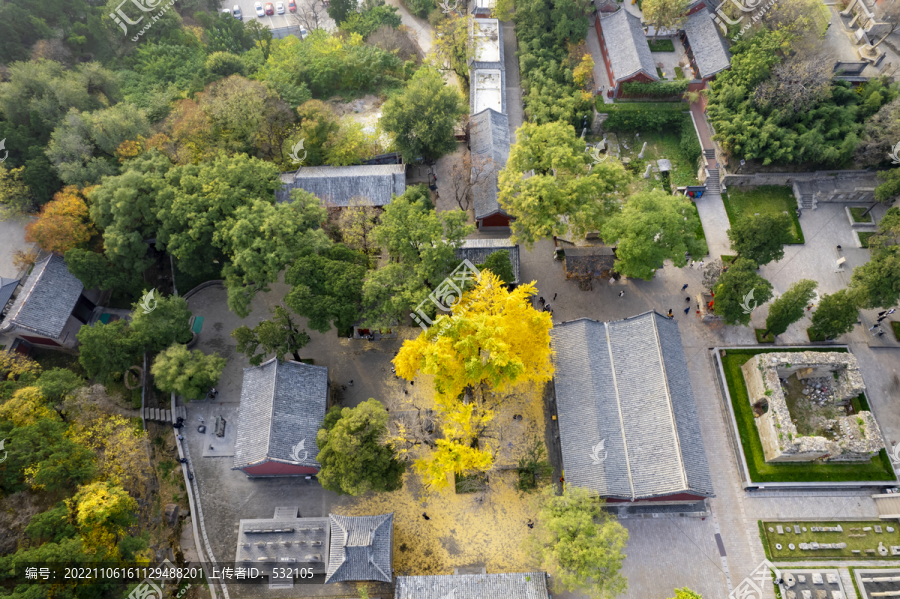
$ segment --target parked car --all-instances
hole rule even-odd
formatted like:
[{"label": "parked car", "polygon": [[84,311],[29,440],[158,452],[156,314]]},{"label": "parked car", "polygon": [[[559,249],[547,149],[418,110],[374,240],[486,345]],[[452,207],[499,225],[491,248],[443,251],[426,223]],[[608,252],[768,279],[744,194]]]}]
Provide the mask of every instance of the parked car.
[{"label": "parked car", "polygon": [[261,2],[257,2],[256,1],[255,6],[256,13],[258,17],[262,17],[266,14],[263,8],[263,6]]},{"label": "parked car", "polygon": [[288,9],[291,13],[295,13],[297,9],[296,3],[295,0],[289,0],[288,5]]},{"label": "parked car", "polygon": [[226,17],[224,16],[230,17],[232,16],[231,11],[227,9],[221,9],[220,14],[220,16]]},{"label": "parked car", "polygon": [[242,21],[243,19],[242,12],[240,6],[236,5],[235,5],[232,10],[232,15],[234,18]]},{"label": "parked car", "polygon": [[285,14],[285,9],[284,2],[280,1],[276,3],[276,10],[277,14],[281,15]]},{"label": "parked car", "polygon": [[307,30],[302,28],[301,27],[300,34],[300,39],[302,40],[306,38],[309,35]]},{"label": "parked car", "polygon": [[266,3],[265,6],[265,14],[268,15],[274,15],[274,7],[272,3]]}]

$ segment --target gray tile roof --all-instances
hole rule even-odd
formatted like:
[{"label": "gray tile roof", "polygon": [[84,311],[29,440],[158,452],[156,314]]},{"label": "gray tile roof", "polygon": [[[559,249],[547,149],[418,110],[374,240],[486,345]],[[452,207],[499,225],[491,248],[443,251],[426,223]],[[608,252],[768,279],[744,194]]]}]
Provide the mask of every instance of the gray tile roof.
[{"label": "gray tile roof", "polygon": [[257,367],[245,368],[238,417],[238,426],[234,457],[234,470],[270,461],[319,468],[320,464],[315,459],[319,452],[315,441],[316,435],[324,420],[328,393],[328,380],[327,367],[289,361],[279,361],[274,358]]},{"label": "gray tile roof", "polygon": [[621,7],[617,12],[601,18],[600,23],[605,40],[607,53],[614,76],[617,81],[629,78],[642,71],[653,80],[658,80],[656,68],[640,19]]},{"label": "gray tile roof", "polygon": [[485,177],[483,182],[473,188],[474,212],[477,220],[498,212],[505,213],[500,206],[498,199],[498,173],[505,167],[509,154],[510,144],[508,116],[489,109],[474,115],[470,118],[470,145],[472,154],[492,159],[493,168],[489,176]]},{"label": "gray tile roof", "polygon": [[652,311],[624,320],[604,323],[583,319],[557,325],[551,332],[556,361],[555,387],[562,453],[567,483],[593,490],[601,496],[628,499],[640,499],[681,493],[714,496],[685,358],[676,322]]},{"label": "gray tile roof", "polygon": [[379,165],[327,166],[302,167],[295,173],[284,173],[281,177],[283,184],[282,188],[276,192],[276,200],[289,202],[291,189],[303,189],[313,194],[331,206],[341,207],[363,205],[383,206],[390,203],[394,195],[402,195],[406,188],[405,165],[401,164]]},{"label": "gray tile roof", "polygon": [[567,274],[579,277],[593,276],[598,278],[604,271],[608,271],[613,268],[615,260],[615,254],[611,247],[605,246],[589,246],[591,247],[564,248],[565,259],[564,264]]},{"label": "gray tile roof", "polygon": [[6,306],[15,290],[18,286],[20,281],[17,279],[13,279],[0,277],[0,311],[2,311]]},{"label": "gray tile roof", "polygon": [[482,239],[477,238],[464,240],[462,247],[456,250],[456,257],[461,260],[466,259],[470,260],[474,264],[483,264],[488,256],[498,251],[505,250],[509,251],[509,254],[514,276],[514,284],[520,283],[520,273],[519,250],[518,245],[513,244],[509,238],[497,239]]},{"label": "gray tile roof", "polygon": [[473,57],[468,60],[468,64],[473,68],[505,70],[503,39],[502,27],[497,19],[489,18],[479,18],[469,20],[469,35],[473,42]]},{"label": "gray tile roof", "polygon": [[80,280],[70,273],[63,258],[52,253],[48,258],[34,265],[32,272],[27,278],[14,303],[3,322],[0,331],[6,332],[18,329],[35,333],[53,339],[59,338],[84,288]]},{"label": "gray tile roof", "polygon": [[392,583],[393,513],[383,515],[354,517],[330,514],[331,543],[326,582],[364,581],[368,580]]},{"label": "gray tile roof", "polygon": [[546,575],[543,571],[542,572],[415,576],[397,576],[395,588],[395,599],[548,599],[550,595],[547,588]]},{"label": "gray tile roof", "polygon": [[720,37],[718,29],[711,18],[712,14],[708,8],[704,8],[689,16],[684,25],[684,29],[699,71],[700,78],[710,77],[730,67],[730,54],[726,48],[724,40]]},{"label": "gray tile roof", "polygon": [[327,567],[330,532],[329,519],[325,517],[315,518],[275,518],[269,519],[240,519],[235,562],[251,565],[265,571],[277,564],[284,565],[297,564],[301,568],[308,564],[316,574],[325,573]]}]

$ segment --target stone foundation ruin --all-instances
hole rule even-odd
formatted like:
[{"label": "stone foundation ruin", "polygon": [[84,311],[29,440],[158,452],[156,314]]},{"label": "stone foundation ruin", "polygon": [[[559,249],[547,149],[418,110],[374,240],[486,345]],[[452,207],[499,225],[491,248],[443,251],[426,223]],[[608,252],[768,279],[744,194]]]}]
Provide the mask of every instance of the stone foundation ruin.
[{"label": "stone foundation ruin", "polygon": [[[851,400],[866,390],[855,357],[849,353],[808,351],[795,353],[764,353],[755,356],[741,366],[750,401],[754,408],[755,421],[767,462],[811,461],[821,459],[827,461],[869,461],[884,447],[880,430],[870,411],[852,413]],[[814,428],[819,434],[811,435],[799,432],[798,427],[808,432]],[[789,411],[789,403],[795,406],[796,414]]]}]

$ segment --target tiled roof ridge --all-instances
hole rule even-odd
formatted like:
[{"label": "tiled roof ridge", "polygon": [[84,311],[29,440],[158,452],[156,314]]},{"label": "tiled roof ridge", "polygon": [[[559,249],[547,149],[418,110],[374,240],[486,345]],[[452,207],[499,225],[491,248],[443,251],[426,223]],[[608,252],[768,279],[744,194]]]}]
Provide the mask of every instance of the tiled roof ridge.
[{"label": "tiled roof ridge", "polygon": [[680,467],[684,489],[690,489],[692,488],[688,481],[684,456],[682,450],[681,443],[677,428],[677,420],[674,407],[671,390],[669,384],[665,360],[662,350],[662,342],[659,335],[657,317],[664,317],[654,310],[651,320],[661,367],[663,381],[665,385],[667,403],[671,417],[671,423],[675,442],[677,450],[676,454]]},{"label": "tiled roof ridge", "polygon": [[613,355],[608,322],[603,322],[607,348],[609,355],[613,385],[615,391],[616,403],[622,435],[622,440],[624,448],[625,464],[632,496],[632,502],[636,497],[634,483],[631,469],[627,437],[622,410],[621,402],[615,366],[615,360]]}]

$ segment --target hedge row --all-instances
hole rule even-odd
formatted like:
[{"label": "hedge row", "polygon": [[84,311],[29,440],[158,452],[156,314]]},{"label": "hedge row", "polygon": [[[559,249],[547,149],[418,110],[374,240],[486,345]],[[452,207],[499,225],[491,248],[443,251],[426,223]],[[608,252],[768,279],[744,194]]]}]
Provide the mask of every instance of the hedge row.
[{"label": "hedge row", "polygon": [[680,127],[684,119],[685,105],[681,103],[666,104],[662,103],[619,103],[602,107],[602,111],[609,115],[604,124],[605,128],[618,131],[632,131],[651,130],[662,131],[668,128]]},{"label": "hedge row", "polygon": [[680,96],[686,91],[689,84],[689,80],[666,81],[658,81],[645,83],[641,82],[627,82],[622,84],[622,92],[627,96],[652,97],[655,98],[664,98]]}]

